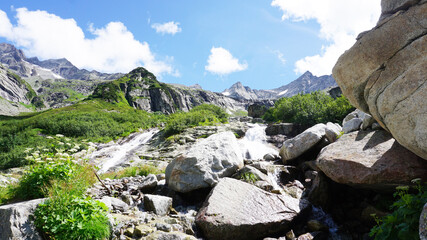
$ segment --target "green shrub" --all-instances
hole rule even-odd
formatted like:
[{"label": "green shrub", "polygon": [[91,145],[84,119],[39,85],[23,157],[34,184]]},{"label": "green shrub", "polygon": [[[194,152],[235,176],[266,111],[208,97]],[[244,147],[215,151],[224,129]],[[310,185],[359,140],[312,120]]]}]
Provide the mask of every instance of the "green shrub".
[{"label": "green shrub", "polygon": [[394,197],[400,197],[397,201],[393,203],[391,207],[392,213],[380,219],[373,215],[378,225],[371,229],[370,236],[375,238],[376,240],[407,239],[419,239],[418,231],[419,225],[419,218],[424,205],[427,201],[427,185],[421,186],[418,178],[416,189],[417,193],[409,193],[410,188],[406,186],[404,187],[398,187],[396,192],[394,193]]},{"label": "green shrub", "polygon": [[246,182],[251,183],[255,183],[255,182],[260,180],[254,173],[250,172],[246,172],[240,175],[240,179]]},{"label": "green shrub", "polygon": [[169,136],[183,132],[185,129],[197,126],[201,126],[214,125],[219,123],[223,123],[227,122],[228,118],[228,114],[221,108],[217,106],[213,105],[204,104],[197,106],[188,112],[180,112],[170,115],[168,120],[164,129],[165,137],[169,137]]},{"label": "green shrub", "polygon": [[279,121],[284,122],[298,123],[304,125],[314,125],[318,123],[335,122],[341,122],[344,117],[354,109],[349,102],[344,96],[334,99],[328,95],[322,92],[313,92],[308,94],[300,94],[287,98],[281,98],[276,102],[274,107],[269,109],[263,117],[264,120],[271,122]]},{"label": "green shrub", "polygon": [[61,195],[57,195],[47,200],[36,208],[34,215],[36,227],[49,239],[109,239],[110,231],[109,221],[107,215],[108,209],[103,203],[94,200],[88,197],[75,196],[60,192]]}]

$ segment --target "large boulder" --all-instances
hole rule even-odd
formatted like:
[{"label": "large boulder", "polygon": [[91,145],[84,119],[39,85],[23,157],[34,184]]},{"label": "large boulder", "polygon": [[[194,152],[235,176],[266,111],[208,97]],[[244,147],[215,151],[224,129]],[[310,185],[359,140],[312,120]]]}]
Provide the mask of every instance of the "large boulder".
[{"label": "large boulder", "polygon": [[261,239],[275,233],[287,230],[290,223],[303,211],[309,207],[309,203],[304,200],[299,200],[286,195],[273,194],[260,189],[250,184],[237,180],[229,178],[225,178],[220,180],[216,187],[212,190],[196,217],[196,224],[200,227],[206,238],[212,240],[227,239],[240,240]]},{"label": "large boulder", "polygon": [[286,161],[294,159],[298,157],[320,142],[320,141],[325,135],[326,124],[317,124],[316,125],[306,130],[292,139],[289,139],[284,142],[279,154],[280,154],[283,162],[286,163]]},{"label": "large boulder", "polygon": [[413,0],[383,0],[381,4],[383,8],[382,16],[376,27],[371,30],[360,35],[355,45],[341,56],[333,69],[333,76],[352,105],[373,116],[383,128],[390,132],[399,143],[421,157],[427,160],[427,105],[425,101],[427,97],[427,30],[427,1]]},{"label": "large boulder", "polygon": [[30,217],[33,213],[37,206],[45,200],[43,199],[36,199],[34,200],[0,206],[0,240],[18,239],[41,240],[41,236],[39,235]]},{"label": "large boulder", "polygon": [[209,137],[200,141],[193,145],[187,153],[175,159],[167,166],[166,173],[166,178],[169,188],[178,192],[187,192],[201,188],[212,187],[218,182],[220,178],[232,176],[239,168],[242,168],[244,164],[242,154],[235,136],[231,131],[227,131],[209,136]]},{"label": "large boulder", "polygon": [[403,147],[387,132],[383,130],[377,131],[362,131],[345,134],[335,142],[322,149],[316,161],[316,166],[327,176],[334,181],[340,183],[363,188],[383,190],[393,190],[396,186],[401,185],[410,184],[411,180],[417,178],[423,178],[427,181],[427,162]]}]

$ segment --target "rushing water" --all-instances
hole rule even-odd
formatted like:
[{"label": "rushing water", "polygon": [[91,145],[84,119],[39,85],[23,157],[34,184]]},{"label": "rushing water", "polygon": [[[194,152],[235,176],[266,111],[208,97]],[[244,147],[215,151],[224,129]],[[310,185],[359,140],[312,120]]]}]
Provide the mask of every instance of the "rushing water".
[{"label": "rushing water", "polygon": [[250,159],[254,160],[263,159],[264,155],[270,153],[278,155],[278,151],[271,145],[266,142],[267,137],[265,131],[266,126],[264,126],[257,124],[249,124],[250,128],[247,131],[245,135],[239,142],[242,150],[243,156],[246,159]]},{"label": "rushing water", "polygon": [[151,139],[155,133],[159,132],[156,128],[147,132],[136,133],[121,141],[121,142],[106,146],[99,149],[91,154],[90,159],[97,162],[100,161],[97,165],[102,167],[97,173],[105,173],[111,168],[120,164],[124,162],[133,156],[133,154]]}]

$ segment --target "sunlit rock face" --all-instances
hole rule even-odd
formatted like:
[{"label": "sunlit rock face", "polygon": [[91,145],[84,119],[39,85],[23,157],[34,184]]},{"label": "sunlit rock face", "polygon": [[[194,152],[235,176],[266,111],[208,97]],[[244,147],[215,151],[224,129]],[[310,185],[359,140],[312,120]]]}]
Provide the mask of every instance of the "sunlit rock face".
[{"label": "sunlit rock face", "polygon": [[427,1],[423,0],[383,0],[381,4],[383,9],[380,20],[372,30],[359,35],[358,39],[354,46],[347,51],[340,57],[333,70],[333,75],[343,92],[354,106],[363,111],[371,114],[383,128],[390,132],[399,143],[422,158],[427,159],[427,106],[426,102],[427,96],[427,17]]}]

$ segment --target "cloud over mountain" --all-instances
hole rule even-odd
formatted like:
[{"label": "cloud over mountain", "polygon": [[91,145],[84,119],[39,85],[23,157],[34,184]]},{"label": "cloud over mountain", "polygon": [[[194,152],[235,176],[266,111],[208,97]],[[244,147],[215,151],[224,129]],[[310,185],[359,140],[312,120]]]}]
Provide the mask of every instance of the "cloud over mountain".
[{"label": "cloud over mountain", "polygon": [[226,75],[231,73],[245,70],[249,67],[247,63],[240,63],[238,59],[232,56],[232,55],[228,50],[221,47],[212,47],[210,51],[211,53],[208,58],[207,63],[207,64],[204,69],[214,74],[222,75]]},{"label": "cloud over mountain", "polygon": [[89,30],[93,36],[87,37],[74,19],[64,19],[60,17],[42,10],[31,11],[25,8],[18,8],[16,11],[16,24],[12,24],[6,13],[0,10],[0,36],[5,38],[24,50],[27,56],[37,56],[42,59],[57,58],[66,58],[79,68],[92,69],[103,72],[127,72],[134,68],[142,65],[157,75],[168,74],[175,75],[179,75],[178,71],[173,68],[172,63],[173,57],[167,57],[160,61],[151,50],[147,42],[141,42],[135,39],[133,35],[122,22],[111,22],[100,28],[95,28],[90,24]]}]

